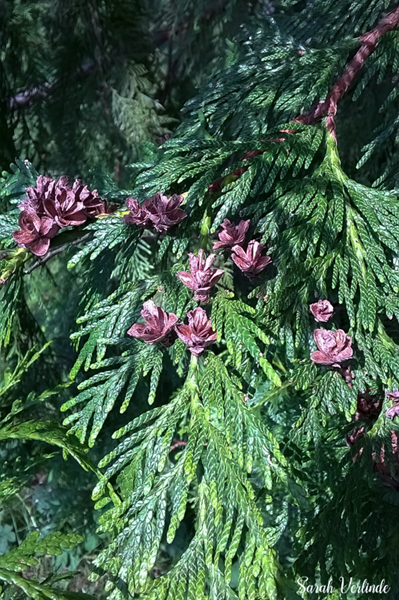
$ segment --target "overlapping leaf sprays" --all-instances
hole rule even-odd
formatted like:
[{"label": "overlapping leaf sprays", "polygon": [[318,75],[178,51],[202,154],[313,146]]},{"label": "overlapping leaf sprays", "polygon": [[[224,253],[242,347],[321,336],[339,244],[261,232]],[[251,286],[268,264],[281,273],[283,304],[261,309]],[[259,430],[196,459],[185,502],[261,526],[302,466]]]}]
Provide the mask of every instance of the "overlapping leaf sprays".
[{"label": "overlapping leaf sprays", "polygon": [[61,177],[56,181],[44,176],[39,176],[35,187],[27,187],[26,192],[26,197],[20,205],[19,230],[14,232],[13,236],[18,245],[27,249],[37,256],[44,256],[48,251],[51,239],[55,237],[59,230],[71,226],[78,226],[84,224],[88,219],[109,211],[109,209],[105,200],[99,197],[97,190],[92,191],[79,180],[75,180],[71,186],[67,177]]}]

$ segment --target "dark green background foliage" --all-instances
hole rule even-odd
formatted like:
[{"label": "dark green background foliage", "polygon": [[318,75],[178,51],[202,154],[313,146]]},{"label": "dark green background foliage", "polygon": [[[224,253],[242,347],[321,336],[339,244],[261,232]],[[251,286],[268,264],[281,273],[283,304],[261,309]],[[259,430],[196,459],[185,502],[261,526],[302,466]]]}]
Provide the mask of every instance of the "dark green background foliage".
[{"label": "dark green background foliage", "polygon": [[[186,600],[369,599],[369,595],[302,593],[296,582],[300,576],[326,585],[328,578],[389,583],[391,600],[399,595],[398,455],[392,440],[398,425],[384,416],[389,405],[384,392],[399,388],[399,199],[398,109],[399,29],[385,34],[338,105],[335,142],[324,118],[306,125],[294,120],[325,99],[359,48],[359,36],[375,27],[396,4],[385,0],[198,0],[0,0],[0,273],[15,269],[0,291],[0,597],[69,600],[88,598]],[[188,268],[187,253],[210,249],[224,218],[251,220],[249,236],[264,243],[273,262],[254,282],[247,282],[226,253],[219,253],[215,264],[225,272],[206,308],[218,337],[216,343],[195,362],[179,339],[169,350],[126,336],[148,298],[182,320],[197,304],[175,274]],[[18,226],[18,204],[39,175],[80,177],[116,207],[116,213],[58,235],[66,249],[40,265],[32,254],[17,251],[12,235]],[[345,383],[339,372],[312,364],[314,320],[307,307],[319,298],[328,298],[337,308],[331,323],[317,326],[345,330],[353,340],[353,389]],[[122,222],[127,196],[143,200],[158,192],[185,195],[186,220],[161,237]],[[384,404],[380,415],[354,423],[358,394],[369,390]],[[352,449],[344,440],[357,424],[365,426],[365,434]],[[74,244],[82,229],[89,234],[83,243]],[[384,447],[384,469],[377,461]]]}]

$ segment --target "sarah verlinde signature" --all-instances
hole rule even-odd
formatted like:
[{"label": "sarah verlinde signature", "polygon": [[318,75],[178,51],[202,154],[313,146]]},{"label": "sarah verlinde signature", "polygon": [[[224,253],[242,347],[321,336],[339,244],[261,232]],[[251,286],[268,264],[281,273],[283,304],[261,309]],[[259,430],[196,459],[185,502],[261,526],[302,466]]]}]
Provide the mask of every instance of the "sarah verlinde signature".
[{"label": "sarah verlinde signature", "polygon": [[[340,585],[338,589],[343,593],[347,593],[349,592],[353,593],[386,594],[392,589],[385,583],[385,579],[382,579],[380,583],[376,584],[370,584],[366,579],[361,582],[354,582],[352,577],[346,582],[344,577],[339,577]],[[315,593],[333,593],[337,588],[333,586],[332,578],[331,577],[327,584],[308,584],[309,578],[307,577],[297,578],[297,582],[300,587],[302,592]]]}]

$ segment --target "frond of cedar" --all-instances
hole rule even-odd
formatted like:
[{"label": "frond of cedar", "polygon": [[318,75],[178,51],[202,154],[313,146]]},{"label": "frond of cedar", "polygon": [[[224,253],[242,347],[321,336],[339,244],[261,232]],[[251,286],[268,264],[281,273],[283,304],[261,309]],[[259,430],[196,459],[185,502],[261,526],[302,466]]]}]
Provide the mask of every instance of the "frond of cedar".
[{"label": "frond of cedar", "polygon": [[117,160],[122,165],[136,157],[139,144],[145,140],[154,141],[166,131],[171,118],[165,118],[162,107],[157,100],[157,79],[163,78],[156,47],[147,28],[148,10],[144,1],[114,1],[102,0],[83,7],[79,2],[55,2],[49,7],[45,1],[30,3],[22,8],[18,2],[10,4],[5,11],[2,32],[2,106],[4,138],[8,143],[7,156],[0,158],[3,168],[19,154],[27,156],[42,168],[76,174],[76,164],[80,173],[87,175],[92,164],[101,165],[103,169],[112,172]]},{"label": "frond of cedar", "polygon": [[[101,519],[101,530],[113,535],[110,545],[97,559],[98,570],[107,569],[110,574],[110,599],[123,598],[125,589],[144,598],[245,598],[292,596],[297,576],[348,576],[352,574],[396,572],[397,554],[386,552],[381,541],[387,535],[392,549],[398,532],[395,520],[384,521],[384,513],[391,517],[397,504],[395,470],[395,425],[386,420],[384,391],[398,387],[398,190],[377,187],[395,182],[396,154],[386,165],[382,180],[372,187],[347,174],[341,161],[340,119],[345,123],[344,103],[349,94],[361,99],[375,75],[377,81],[397,71],[398,8],[379,20],[386,3],[342,3],[348,13],[341,36],[333,28],[327,45],[328,26],[314,29],[314,38],[295,40],[296,19],[319,16],[312,9],[298,10],[288,27],[283,14],[270,24],[274,37],[255,32],[235,56],[232,65],[188,104],[177,136],[141,163],[133,164],[133,189],[126,192],[142,199],[158,192],[185,193],[186,220],[170,235],[148,235],[156,269],[131,276],[143,251],[138,228],[126,226],[119,214],[92,222],[69,266],[91,274],[74,338],[81,348],[71,378],[82,371],[92,371],[63,409],[71,411],[64,422],[79,439],[93,446],[108,416],[115,408],[129,416],[138,386],[145,390],[151,407],[114,433],[114,439],[125,438],[99,464],[106,469],[94,493],[98,508],[108,507]],[[218,342],[201,360],[190,359],[182,342],[164,350],[126,337],[127,329],[138,320],[143,302],[151,298],[181,319],[196,304],[174,274],[186,268],[188,251],[211,248],[212,238],[225,217],[251,217],[251,236],[263,240],[274,264],[249,291],[233,272],[230,257],[218,258],[227,271],[209,307]],[[339,323],[352,338],[355,349],[352,385],[346,385],[339,372],[316,367],[310,360],[314,322],[310,320],[309,303],[320,297],[329,297],[340,310]],[[183,520],[191,524],[193,533],[171,569],[161,574],[155,567],[161,548],[173,541]],[[361,423],[354,418],[359,391],[374,390],[385,407],[377,417]],[[395,135],[395,125],[384,123],[366,151]],[[348,450],[344,436],[360,423],[364,429],[362,440]],[[117,289],[106,295],[99,273],[117,274]],[[163,395],[162,376],[175,368],[171,395]],[[366,24],[360,37],[352,37],[355,21]],[[284,564],[284,548],[299,559],[293,564]],[[114,482],[119,487],[120,503],[108,491]],[[391,89],[384,101],[396,106],[397,96]],[[19,279],[30,277],[29,256]],[[321,0],[315,4],[324,15],[329,3]],[[13,222],[4,220],[5,240]],[[7,332],[15,315],[7,312]],[[371,509],[377,498],[383,508]]]},{"label": "frond of cedar", "polygon": [[[46,350],[47,345],[39,349],[33,348],[21,359],[0,388],[0,448],[8,443],[17,441],[21,442],[32,441],[41,442],[62,450],[65,459],[70,455],[83,469],[97,472],[96,468],[87,456],[87,450],[56,421],[41,421],[37,419],[27,419],[26,414],[33,406],[48,401],[61,392],[62,387],[36,395],[31,393],[25,401],[15,399],[15,395],[21,391],[21,382],[37,368],[41,357]],[[15,597],[21,594],[34,600],[54,599],[59,600],[93,600],[90,595],[82,593],[73,593],[59,588],[57,578],[53,572],[45,581],[35,578],[35,568],[40,566],[40,562],[43,557],[58,556],[66,549],[73,548],[83,541],[83,537],[75,533],[53,532],[43,538],[38,531],[33,531],[18,545],[0,556],[0,571],[1,593],[6,597]],[[32,456],[25,464],[13,464],[11,469],[9,465],[3,463],[0,474],[0,501],[5,504],[17,495],[30,479],[33,469],[53,455],[42,453],[40,458]]]},{"label": "frond of cedar", "polygon": [[39,538],[39,532],[32,532],[19,546],[0,557],[0,580],[5,587],[4,592],[11,595],[16,590],[22,592],[25,596],[34,600],[42,600],[49,598],[56,600],[93,600],[90,595],[59,590],[55,587],[24,576],[23,572],[39,564],[40,557],[47,556],[56,556],[61,554],[63,549],[72,548],[83,540],[81,536],[74,534],[63,534],[59,532],[52,533],[43,538]]}]

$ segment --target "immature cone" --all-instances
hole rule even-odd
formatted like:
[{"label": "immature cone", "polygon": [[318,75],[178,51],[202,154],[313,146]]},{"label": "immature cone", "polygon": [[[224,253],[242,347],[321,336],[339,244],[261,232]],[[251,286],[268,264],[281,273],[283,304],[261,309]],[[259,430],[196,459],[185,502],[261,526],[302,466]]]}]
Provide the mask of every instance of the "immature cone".
[{"label": "immature cone", "polygon": [[[357,441],[359,439],[364,436],[365,432],[365,427],[363,426],[359,428],[356,428],[350,433],[346,436],[346,442],[349,447],[352,447]],[[361,452],[357,454],[356,458],[359,456],[362,451],[361,449]]]},{"label": "immature cone", "polygon": [[377,418],[381,411],[382,405],[382,401],[377,394],[372,394],[369,392],[364,391],[360,392],[359,390],[357,401],[357,409],[353,417],[355,421],[362,420],[360,421],[365,421]]},{"label": "immature cone", "polygon": [[25,210],[20,213],[19,220],[20,230],[13,233],[13,237],[19,246],[27,248],[34,254],[38,256],[43,256],[48,251],[50,243],[50,239],[54,237],[59,230],[59,226],[55,223],[53,219],[46,217],[40,217],[32,211]]},{"label": "immature cone", "polygon": [[314,363],[327,366],[340,366],[340,363],[347,361],[353,357],[353,350],[351,346],[351,338],[342,330],[337,330],[336,332],[323,329],[318,329],[314,331],[314,337],[318,350],[311,354],[311,359]]},{"label": "immature cone", "polygon": [[129,214],[124,216],[123,219],[127,224],[134,224],[143,228],[147,228],[151,225],[151,221],[149,215],[145,209],[139,205],[138,200],[129,197],[126,201],[126,205],[129,210]]},{"label": "immature cone", "polygon": [[241,271],[250,279],[262,271],[272,260],[270,256],[262,256],[263,245],[256,241],[253,240],[249,242],[246,252],[241,246],[235,245],[232,249],[232,259]]},{"label": "immature cone", "polygon": [[151,221],[152,225],[157,231],[162,232],[166,231],[183,220],[187,217],[187,213],[183,210],[179,208],[185,197],[178,195],[174,195],[169,199],[160,193],[156,193],[151,199],[147,200],[143,203],[143,208],[147,213]]},{"label": "immature cone", "polygon": [[52,219],[60,228],[64,227],[81,225],[87,220],[87,216],[85,212],[83,202],[69,186],[67,178],[61,177],[58,182],[51,182],[49,186],[46,194],[43,200],[43,214]]},{"label": "immature cone", "polygon": [[55,183],[51,178],[40,175],[37,179],[36,183],[36,187],[31,186],[25,189],[26,197],[19,206],[21,211],[30,210],[39,214],[43,213],[43,201],[47,194],[50,184]]},{"label": "immature cone", "polygon": [[188,348],[190,352],[196,356],[198,356],[210,345],[217,339],[217,333],[212,330],[211,321],[207,316],[205,310],[199,306],[197,308],[187,313],[188,324],[176,325],[175,329],[178,336]]},{"label": "immature cone", "polygon": [[335,364],[334,367],[339,367],[339,372],[347,385],[348,385],[350,389],[353,389],[353,383],[352,383],[355,378],[355,374],[351,372],[351,365],[343,365]]},{"label": "immature cone", "polygon": [[319,301],[310,305],[309,308],[312,314],[317,322],[327,322],[331,317],[333,315],[334,309],[331,303],[327,300],[319,300]]},{"label": "immature cone", "polygon": [[242,244],[245,240],[245,235],[249,227],[250,220],[240,221],[238,225],[235,225],[226,218],[221,225],[222,231],[219,232],[218,235],[220,241],[215,242],[213,247],[216,251],[216,249],[229,249],[233,248],[233,246]]},{"label": "immature cone", "polygon": [[92,191],[79,180],[75,180],[71,186],[69,179],[65,176],[60,177],[57,181],[41,176],[37,180],[37,188],[26,188],[27,197],[21,207],[31,207],[38,216],[45,216],[53,219],[56,224],[60,227],[75,226],[83,224],[88,218],[104,212],[106,204],[105,200],[99,197],[96,189]]},{"label": "immature cone", "polygon": [[[385,456],[386,452],[385,444],[382,442],[379,456],[376,452],[371,455],[374,463],[373,470],[379,472],[382,476],[382,481],[387,484],[392,486],[398,489],[399,485],[397,477],[392,477],[390,461],[386,460]],[[399,454],[398,439],[396,433],[391,429],[391,445],[394,462],[395,472],[398,473],[398,464]]]},{"label": "immature cone", "polygon": [[72,188],[72,193],[74,194],[76,202],[81,202],[83,205],[83,210],[87,217],[94,217],[100,214],[108,213],[110,209],[105,200],[98,196],[97,190],[92,191],[78,179],[74,181]]},{"label": "immature cone", "polygon": [[144,228],[154,227],[158,232],[164,232],[180,222],[187,216],[186,212],[179,208],[184,199],[183,196],[179,196],[175,195],[170,198],[159,193],[144,201],[141,207],[136,199],[128,198],[126,202],[127,207],[130,213],[123,218],[126,223],[132,223]]},{"label": "immature cone", "polygon": [[175,336],[174,327],[179,318],[173,313],[168,313],[161,308],[157,307],[153,301],[150,300],[144,303],[141,315],[147,323],[145,324],[136,323],[127,332],[130,336],[141,339],[148,344],[154,344],[158,343],[165,347],[169,347],[173,343]]},{"label": "immature cone", "polygon": [[394,390],[391,392],[386,392],[386,397],[391,400],[394,401],[394,405],[385,412],[385,416],[390,419],[393,419],[395,416],[399,416],[399,390]]},{"label": "immature cone", "polygon": [[[357,409],[353,416],[353,420],[356,421],[371,422],[377,419],[381,411],[382,405],[382,401],[377,394],[372,394],[366,391],[359,391],[357,399]],[[364,425],[353,428],[353,431],[346,436],[347,445],[351,447],[355,444],[357,440],[364,436],[366,430]]]},{"label": "immature cone", "polygon": [[211,268],[215,258],[214,254],[209,255],[205,260],[204,252],[201,248],[198,252],[198,257],[191,253],[189,253],[190,268],[191,273],[185,272],[178,272],[177,277],[181,280],[184,285],[195,292],[194,299],[201,302],[207,302],[209,299],[211,289],[219,280],[222,276],[224,272],[222,269],[215,269]]},{"label": "immature cone", "polygon": [[[386,448],[384,443],[382,442],[379,453],[375,452],[372,453],[373,471],[379,473],[383,484],[392,487],[397,490],[399,490],[399,480],[397,476],[393,475],[391,471],[392,465],[392,461],[386,460]],[[398,439],[396,433],[391,430],[391,443],[393,463],[395,469],[395,473],[398,473],[399,455]],[[353,446],[357,440],[364,436],[365,432],[365,427],[363,426],[358,429],[356,429],[346,437],[347,446]],[[361,447],[352,460],[356,461],[363,452],[364,447]]]}]

